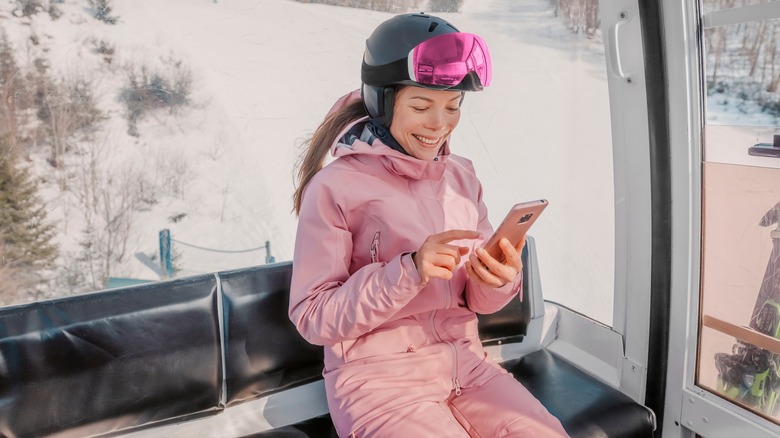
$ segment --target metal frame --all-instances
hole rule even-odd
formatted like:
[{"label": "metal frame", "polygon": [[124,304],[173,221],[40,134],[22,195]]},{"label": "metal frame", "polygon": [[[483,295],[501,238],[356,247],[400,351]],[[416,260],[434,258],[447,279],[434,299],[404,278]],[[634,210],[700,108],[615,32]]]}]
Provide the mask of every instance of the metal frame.
[{"label": "metal frame", "polygon": [[[602,1],[599,5],[607,59],[613,146],[615,201],[615,278],[613,320],[613,330],[623,336],[623,361],[618,370],[621,389],[637,401],[644,402],[648,357],[651,290],[651,256],[652,242],[650,165],[649,154],[649,134],[642,35],[638,2],[634,0]],[[608,362],[611,358],[599,358]]]},{"label": "metal frame", "polygon": [[703,104],[701,33],[703,28],[760,20],[780,16],[780,2],[769,3],[713,12],[703,16],[700,24],[698,2],[681,2],[674,0],[662,0],[667,65],[669,82],[668,105],[671,143],[672,171],[672,292],[670,305],[671,319],[665,406],[663,428],[663,437],[692,437],[696,434],[710,438],[741,436],[761,438],[778,436],[779,426],[695,385],[700,299],[701,207]]}]

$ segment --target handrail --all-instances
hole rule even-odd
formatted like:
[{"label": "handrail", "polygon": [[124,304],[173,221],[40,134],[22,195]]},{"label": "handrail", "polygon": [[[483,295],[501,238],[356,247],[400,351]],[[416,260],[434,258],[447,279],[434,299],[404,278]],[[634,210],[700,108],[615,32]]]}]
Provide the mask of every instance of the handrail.
[{"label": "handrail", "polygon": [[734,337],[740,340],[764,349],[776,354],[780,354],[780,340],[756,331],[750,328],[736,325],[731,323],[709,315],[702,315],[702,325],[713,329],[717,331]]}]

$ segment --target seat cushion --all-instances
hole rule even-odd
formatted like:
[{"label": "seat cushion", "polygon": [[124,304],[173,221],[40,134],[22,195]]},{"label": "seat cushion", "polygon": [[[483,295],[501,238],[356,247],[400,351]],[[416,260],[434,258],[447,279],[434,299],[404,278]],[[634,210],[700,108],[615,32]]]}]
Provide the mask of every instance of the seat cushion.
[{"label": "seat cushion", "polygon": [[[580,370],[568,362],[545,350],[540,350],[517,359],[505,362],[501,365],[510,372],[559,419],[572,438],[633,438],[652,437],[655,426],[655,420],[652,411],[636,402],[626,395]],[[332,438],[337,436],[327,414],[298,423],[251,435],[251,437],[297,438],[304,437]]]},{"label": "seat cushion", "polygon": [[546,350],[541,350],[506,362],[501,365],[510,372],[554,415],[561,420],[562,425],[573,438],[588,437],[629,437],[633,438],[652,437],[655,426],[655,417],[651,410],[643,406],[624,394],[582,371],[573,365]]}]

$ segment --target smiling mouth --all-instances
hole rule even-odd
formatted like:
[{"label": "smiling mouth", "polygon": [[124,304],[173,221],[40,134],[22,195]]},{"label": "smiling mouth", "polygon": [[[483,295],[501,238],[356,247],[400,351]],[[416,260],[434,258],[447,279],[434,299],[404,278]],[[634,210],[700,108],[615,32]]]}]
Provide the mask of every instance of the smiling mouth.
[{"label": "smiling mouth", "polygon": [[443,137],[431,138],[421,136],[416,134],[412,134],[417,140],[424,144],[429,145],[434,145],[438,144]]}]

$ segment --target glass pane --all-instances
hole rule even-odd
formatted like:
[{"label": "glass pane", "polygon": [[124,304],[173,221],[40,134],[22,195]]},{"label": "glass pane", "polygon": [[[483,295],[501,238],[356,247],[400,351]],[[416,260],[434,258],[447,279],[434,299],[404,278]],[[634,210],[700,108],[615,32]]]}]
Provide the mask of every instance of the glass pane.
[{"label": "glass pane", "polygon": [[706,29],[704,35],[707,94],[706,92],[706,119],[708,124],[728,125],[777,126],[780,119],[780,21],[776,19],[728,26]]},{"label": "glass pane", "polygon": [[736,8],[739,7],[771,2],[777,0],[702,0],[702,12],[706,14],[713,11]]},{"label": "glass pane", "polygon": [[701,332],[697,383],[747,406],[758,413],[779,419],[777,398],[780,393],[780,377],[777,373],[778,357],[780,349],[780,267],[780,169],[705,162],[704,167],[704,223],[701,292],[703,323],[706,327]]},{"label": "glass pane", "polygon": [[551,205],[530,232],[536,237],[545,296],[608,324],[612,318],[614,226],[612,159],[606,72],[596,1],[498,1],[335,1],[245,0],[188,2],[171,0],[125,2],[93,0],[89,9],[75,2],[25,0],[2,5],[2,104],[3,162],[26,170],[38,198],[25,217],[7,218],[14,227],[42,221],[52,227],[37,236],[57,248],[49,254],[20,254],[6,224],[4,278],[18,278],[18,283],[1,282],[3,305],[165,278],[291,259],[297,219],[292,212],[293,170],[304,138],[311,134],[335,100],[357,87],[364,42],[376,25],[396,13],[427,8],[464,30],[485,36],[494,58],[494,83],[488,90],[466,96],[460,124],[452,137],[452,150],[474,161],[492,221],[496,225],[515,202],[547,197]]},{"label": "glass pane", "polygon": [[706,29],[704,43],[706,71],[706,124],[704,130],[703,168],[701,320],[696,383],[764,417],[780,421],[780,377],[778,373],[780,342],[780,128],[778,43],[780,39],[780,19]]}]

